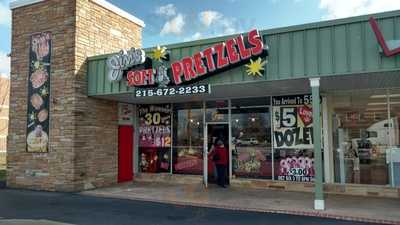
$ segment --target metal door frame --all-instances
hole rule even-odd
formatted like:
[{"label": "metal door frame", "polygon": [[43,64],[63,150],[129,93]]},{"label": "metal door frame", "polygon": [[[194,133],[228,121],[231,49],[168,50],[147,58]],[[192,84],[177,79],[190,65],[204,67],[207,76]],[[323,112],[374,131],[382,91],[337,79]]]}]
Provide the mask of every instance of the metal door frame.
[{"label": "metal door frame", "polygon": [[205,122],[205,126],[203,132],[204,132],[204,136],[203,155],[203,179],[204,185],[207,189],[208,185],[208,126],[211,125],[228,125],[228,138],[229,166],[229,182],[231,182],[232,167],[231,146],[231,125],[230,121],[226,122]]}]

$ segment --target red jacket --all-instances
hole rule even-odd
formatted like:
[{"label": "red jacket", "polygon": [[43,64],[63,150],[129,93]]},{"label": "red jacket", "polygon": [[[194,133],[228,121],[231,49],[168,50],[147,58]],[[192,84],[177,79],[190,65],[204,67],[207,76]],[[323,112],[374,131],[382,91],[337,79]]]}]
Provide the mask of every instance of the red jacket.
[{"label": "red jacket", "polygon": [[213,151],[211,155],[211,159],[213,159],[214,155],[218,155],[219,160],[214,161],[214,163],[219,165],[223,165],[227,166],[228,164],[228,150],[224,147],[222,147],[216,146]]}]

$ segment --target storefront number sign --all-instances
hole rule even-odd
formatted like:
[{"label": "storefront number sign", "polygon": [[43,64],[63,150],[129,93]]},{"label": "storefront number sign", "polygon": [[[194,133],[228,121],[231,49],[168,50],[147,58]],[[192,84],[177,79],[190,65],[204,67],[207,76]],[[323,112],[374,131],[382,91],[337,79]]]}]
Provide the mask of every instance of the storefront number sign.
[{"label": "storefront number sign", "polygon": [[273,97],[273,114],[274,136],[274,148],[309,149],[313,149],[313,130],[312,125],[313,119],[311,103],[312,104],[312,95],[293,95],[291,96],[283,96]]},{"label": "storefront number sign", "polygon": [[49,138],[49,122],[50,112],[49,108],[50,96],[50,65],[52,44],[51,39],[51,33],[47,32],[32,35],[30,42],[30,52],[29,61],[30,63],[28,83],[28,104],[27,127],[27,152],[40,152],[38,153],[48,152]]},{"label": "storefront number sign", "polygon": [[186,95],[202,94],[206,94],[210,93],[210,85],[208,84],[201,84],[197,85],[181,86],[176,86],[164,88],[153,88],[139,89],[135,91],[135,97],[140,97],[165,96]]},{"label": "storefront number sign", "polygon": [[[153,52],[153,59],[159,62],[159,66],[153,67],[152,59],[146,58],[145,52],[137,49],[133,49],[128,52],[121,52],[108,58],[107,61],[110,81],[120,81],[125,73],[127,86],[136,87],[135,94],[136,97],[168,96],[181,95],[205,94],[210,93],[210,87],[206,85],[190,85],[196,80],[219,73],[223,72],[251,61],[251,63],[248,67],[249,74],[260,75],[266,62],[260,59],[268,55],[268,47],[264,45],[262,37],[257,30],[252,30],[246,36],[240,35],[212,46],[194,54],[172,62],[168,68],[166,61],[169,61],[169,55],[165,47],[161,48],[159,46]],[[184,87],[178,86],[185,83],[189,85]]]}]

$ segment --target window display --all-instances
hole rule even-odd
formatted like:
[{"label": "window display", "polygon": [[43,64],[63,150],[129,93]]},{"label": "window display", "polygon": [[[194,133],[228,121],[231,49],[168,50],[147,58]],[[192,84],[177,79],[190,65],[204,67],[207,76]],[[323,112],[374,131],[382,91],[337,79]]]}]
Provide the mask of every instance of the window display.
[{"label": "window display", "polygon": [[275,179],[285,181],[290,181],[309,182],[314,181],[315,171],[314,167],[313,144],[313,126],[312,103],[312,95],[292,95],[290,96],[278,96],[272,98],[273,110],[274,146],[275,152],[274,156],[275,175]]},{"label": "window display", "polygon": [[[139,131],[139,167],[142,172],[156,173],[163,172],[182,174],[203,175],[204,128],[204,121],[210,125],[219,125],[230,126],[232,145],[228,145],[229,137],[222,138],[231,149],[231,159],[232,173],[233,177],[267,179],[300,182],[313,182],[315,174],[313,144],[313,131],[312,96],[306,95],[279,96],[271,98],[250,98],[230,100],[231,109],[228,100],[154,105],[138,105]],[[386,155],[387,149],[400,148],[399,135],[400,90],[375,90],[361,91],[354,92],[328,93],[328,107],[332,117],[331,123],[333,132],[334,166],[335,182],[386,185],[390,182],[389,166]],[[209,176],[213,173],[213,163],[209,162]],[[207,138],[214,138],[210,133]],[[213,139],[207,141],[213,144]]]},{"label": "window display", "polygon": [[386,163],[386,150],[392,146],[398,145],[398,135],[394,135],[398,132],[398,120],[395,113],[391,116],[388,110],[388,105],[389,101],[386,90],[365,90],[365,91],[334,93],[332,98],[333,110],[334,139],[335,159],[335,176],[336,182],[345,183],[354,183],[383,185],[388,184],[389,180],[388,175],[388,167]]},{"label": "window display", "polygon": [[258,99],[240,99],[232,100],[231,120],[233,149],[232,150],[232,163],[233,175],[239,177],[263,178],[272,179],[271,130],[271,126],[269,106],[269,98],[260,98]]},{"label": "window display", "polygon": [[170,149],[160,148],[157,149],[153,148],[140,148],[140,161],[139,166],[141,170],[141,172],[150,173],[170,172]]},{"label": "window display", "polygon": [[196,103],[174,104],[174,114],[173,125],[174,129],[173,140],[173,173],[180,174],[186,174],[203,175],[203,147],[204,143],[203,122],[203,103],[201,102]]},{"label": "window display", "polygon": [[171,126],[171,104],[161,104],[159,105],[138,105],[139,125],[139,149],[140,159],[139,166],[142,172],[156,173],[159,172],[169,172],[170,170]]},{"label": "window display", "polygon": [[276,149],[274,154],[275,158],[275,179],[278,180],[286,181],[309,182],[313,182],[315,177],[314,160],[313,149]]},{"label": "window display", "polygon": [[390,130],[390,136],[389,140],[391,140],[390,145],[396,148],[400,148],[400,128],[399,124],[400,120],[400,90],[398,89],[396,90],[391,90],[390,89],[389,94],[390,114],[391,121]]},{"label": "window display", "polygon": [[389,92],[390,116],[391,120],[390,129],[390,135],[389,140],[391,140],[390,145],[393,147],[386,151],[387,157],[386,161],[388,166],[389,174],[389,182],[391,186],[395,186],[400,187],[400,143],[399,139],[400,131],[399,121],[400,115],[400,90],[398,89],[396,90],[390,90]]}]

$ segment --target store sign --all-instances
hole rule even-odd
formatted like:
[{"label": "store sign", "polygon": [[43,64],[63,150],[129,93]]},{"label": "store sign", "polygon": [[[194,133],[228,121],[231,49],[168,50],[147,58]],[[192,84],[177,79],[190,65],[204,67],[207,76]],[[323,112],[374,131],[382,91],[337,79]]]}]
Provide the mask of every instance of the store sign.
[{"label": "store sign", "polygon": [[294,156],[292,157],[287,157],[280,160],[279,167],[278,176],[278,180],[289,181],[305,182],[309,182],[314,181],[315,172],[314,165],[314,159],[309,157],[299,156]]},{"label": "store sign", "polygon": [[369,20],[370,25],[374,33],[379,44],[380,45],[385,56],[390,57],[400,54],[400,40],[385,40],[385,39],[381,31],[375,18],[373,17],[372,16]]},{"label": "store sign", "polygon": [[162,148],[171,146],[171,104],[162,104],[160,105],[139,105],[139,147],[154,148]]},{"label": "store sign", "polygon": [[140,161],[139,165],[142,172],[154,173],[159,172],[169,172],[170,166],[171,128],[171,117],[172,109],[170,104],[158,104],[156,105],[138,105],[139,123],[139,147]]},{"label": "store sign", "polygon": [[[159,46],[153,52],[153,59],[146,57],[143,50],[133,49],[126,53],[122,51],[118,54],[112,56],[108,58],[107,63],[109,70],[109,77],[110,81],[119,81],[125,75],[128,87],[137,87],[135,95],[136,97],[185,95],[192,94],[205,94],[210,93],[210,87],[203,85],[193,85],[182,88],[175,86],[187,83],[191,83],[197,80],[219,73],[223,72],[246,63],[252,61],[249,71],[253,74],[260,74],[266,62],[263,62],[260,57],[266,57],[268,54],[268,49],[264,44],[261,36],[257,30],[251,30],[246,37],[240,35],[217,44],[198,52],[171,63],[169,68],[166,62],[170,60],[165,47],[161,48]],[[160,62],[157,66],[153,66],[153,60]],[[253,62],[252,59],[258,59]]]},{"label": "store sign", "polygon": [[191,56],[183,58],[182,59],[171,64],[173,82],[177,85],[193,80],[212,72],[222,70],[225,68],[236,65],[241,65],[240,62],[247,62],[250,58],[261,55],[265,53],[264,44],[261,36],[257,30],[253,30],[248,33],[247,38],[244,38],[241,34],[237,37],[226,40],[225,42],[219,43],[200,52],[195,53]]},{"label": "store sign", "polygon": [[283,96],[273,97],[273,115],[274,137],[274,148],[309,149],[313,149],[313,129],[312,122],[313,124],[312,105],[312,95],[292,95],[290,96]]},{"label": "store sign", "polygon": [[28,85],[28,102],[27,129],[27,152],[43,153],[48,152],[49,138],[50,96],[50,71],[51,63],[52,41],[52,37],[51,33],[47,32],[32,35],[30,42],[29,70]]},{"label": "store sign", "polygon": [[119,125],[133,125],[133,114],[134,110],[133,105],[124,103],[118,103],[118,117]]},{"label": "store sign", "polygon": [[170,96],[185,95],[206,94],[210,93],[210,85],[208,84],[197,84],[199,85],[180,86],[176,86],[164,88],[153,88],[137,89],[135,92],[135,97],[141,97],[166,96]]},{"label": "store sign", "polygon": [[117,54],[113,55],[107,59],[107,65],[109,70],[108,73],[108,77],[110,81],[119,81],[122,79],[124,71],[136,65],[142,64],[144,63],[146,58],[145,53],[142,49],[138,49],[132,48],[130,50],[126,51],[122,50]]}]

